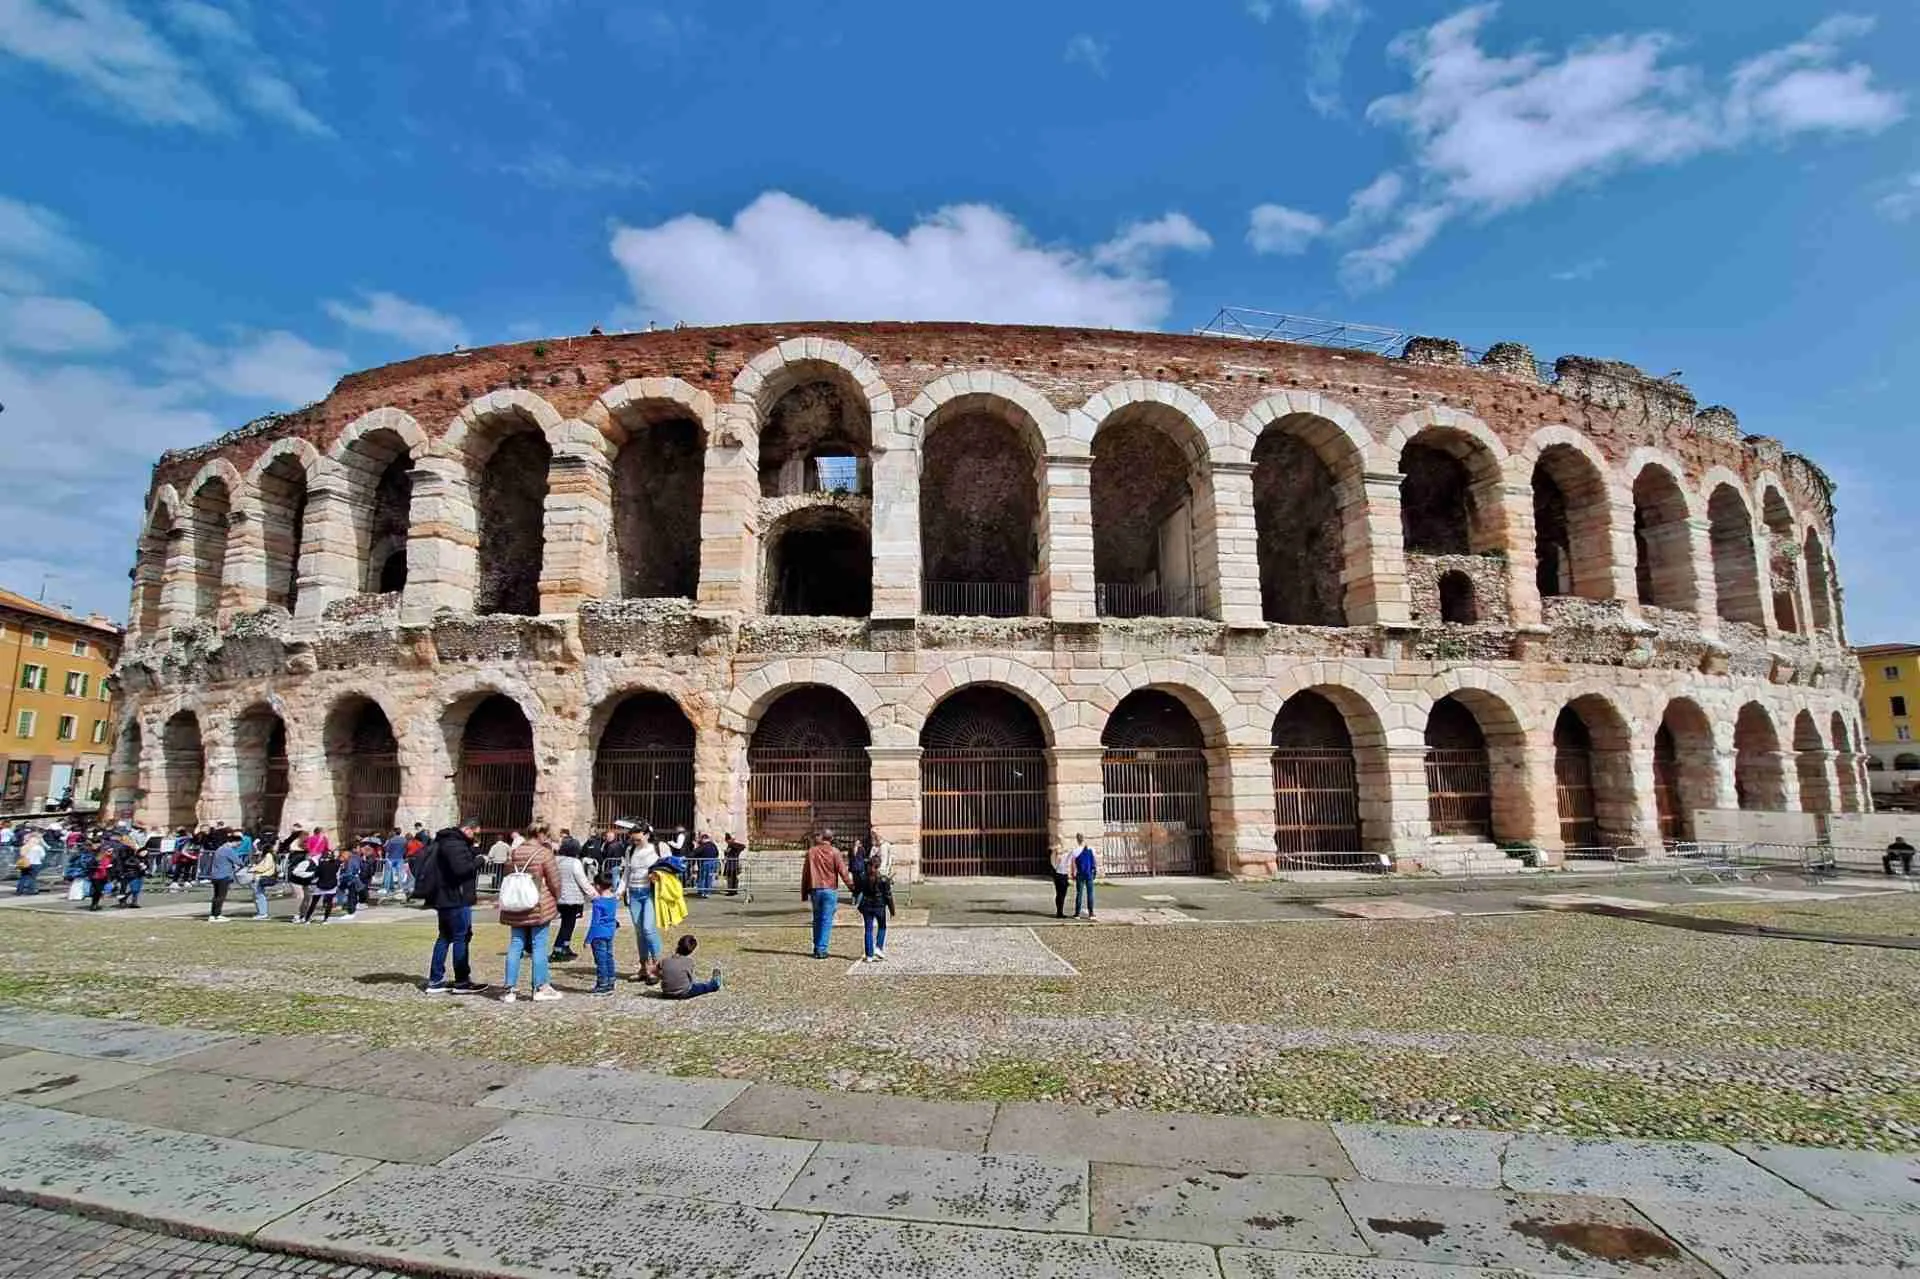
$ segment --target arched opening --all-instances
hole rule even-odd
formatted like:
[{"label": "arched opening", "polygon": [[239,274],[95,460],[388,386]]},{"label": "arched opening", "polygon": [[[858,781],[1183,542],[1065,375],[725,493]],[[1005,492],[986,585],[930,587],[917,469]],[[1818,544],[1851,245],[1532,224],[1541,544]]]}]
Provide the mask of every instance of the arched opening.
[{"label": "arched opening", "polygon": [[695,822],[695,729],[672,697],[649,690],[628,695],[615,707],[595,747],[592,789],[596,827],[603,828],[622,818],[638,818],[664,830],[683,825],[691,830]]},{"label": "arched opening", "polygon": [[701,425],[675,403],[669,407],[632,405],[620,417],[630,434],[614,461],[611,480],[612,518],[608,540],[609,580],[622,598],[692,598],[697,595],[706,437]]},{"label": "arched opening", "polygon": [[413,481],[412,460],[405,440],[395,431],[383,428],[364,432],[342,451],[339,462],[346,479],[346,493],[358,567],[356,590],[370,594],[398,593],[404,589],[408,572],[408,549]]},{"label": "arched opening", "polygon": [[1704,711],[1692,700],[1678,699],[1668,704],[1655,735],[1653,761],[1656,813],[1663,842],[1670,844],[1694,840],[1693,813],[1717,807],[1717,766],[1711,725]]},{"label": "arched opening", "polygon": [[766,611],[775,615],[865,617],[872,612],[872,554],[869,530],[858,513],[848,510],[824,506],[800,509],[783,519],[768,538]]},{"label": "arched opening", "polygon": [[1166,405],[1134,404],[1117,411],[1102,423],[1094,436],[1090,483],[1097,613],[1101,616],[1121,618],[1148,616],[1203,616],[1207,611],[1207,555],[1200,541],[1211,536],[1198,517],[1201,490],[1209,485],[1204,438],[1188,420]]},{"label": "arched opening", "polygon": [[537,777],[532,728],[518,702],[501,694],[484,695],[467,715],[459,733],[454,792],[462,820],[477,819],[486,842],[531,825]]},{"label": "arched opening", "polygon": [[814,493],[857,495],[871,492],[871,416],[865,396],[843,369],[823,364],[814,373],[801,372],[796,383],[774,398],[764,415],[759,440],[761,496],[772,498]]},{"label": "arched opening", "polygon": [[1542,450],[1532,474],[1537,586],[1542,597],[1575,596],[1592,599],[1611,598],[1612,586],[1608,500],[1605,480],[1591,460],[1569,444],[1553,444]]},{"label": "arched opening", "polygon": [[750,738],[748,750],[749,840],[757,847],[804,847],[813,833],[827,829],[846,841],[869,830],[871,819],[870,731],[864,717],[845,695],[826,686],[806,685],[783,694],[763,713]]},{"label": "arched opening", "polygon": [[[1283,868],[1289,859],[1314,855],[1359,853],[1362,848],[1357,761],[1345,717],[1327,697],[1309,690],[1293,694],[1282,706],[1272,726],[1272,761],[1276,807],[1275,843]],[[1323,866],[1330,864],[1316,856],[1310,865]]]},{"label": "arched opening", "polygon": [[1429,821],[1432,834],[1439,838],[1466,838],[1488,842],[1494,838],[1492,764],[1485,735],[1474,712],[1458,698],[1450,694],[1436,701],[1429,715],[1424,734]]},{"label": "arched opening", "polygon": [[[402,780],[398,745],[390,720],[378,704],[364,697],[350,697],[333,706],[324,725],[323,742],[334,793],[338,832],[343,839],[389,831],[395,827]],[[462,812],[446,816],[449,821],[464,820],[469,814]]]},{"label": "arched opening", "polygon": [[1653,775],[1657,822],[1663,847],[1690,840],[1691,821],[1680,792],[1681,767],[1677,740],[1670,726],[1664,720],[1656,729],[1653,753]]},{"label": "arched opening", "polygon": [[135,624],[140,635],[149,638],[157,636],[162,624],[162,599],[165,570],[172,541],[176,535],[175,522],[171,510],[164,506],[156,507],[139,543],[135,572],[136,586]]},{"label": "arched opening", "polygon": [[133,821],[142,795],[140,773],[143,738],[138,722],[130,719],[114,741],[110,756],[107,798],[107,816],[114,820]]},{"label": "arched opening", "polygon": [[1024,413],[1000,400],[948,404],[927,421],[923,436],[920,493],[923,611],[936,615],[1013,617],[1028,615],[1041,538],[1041,490],[1044,462],[1034,426]]},{"label": "arched opening", "polygon": [[[1430,432],[1407,444],[1400,457],[1401,505],[1404,546],[1409,553],[1437,555],[1469,554],[1472,550],[1472,527],[1476,513],[1473,478],[1463,457],[1465,450],[1449,438]],[[1453,447],[1442,447],[1444,441]]]},{"label": "arched opening", "polygon": [[1253,451],[1254,508],[1264,621],[1275,624],[1346,626],[1344,582],[1347,554],[1343,516],[1334,473],[1318,451],[1287,423],[1275,423],[1261,435]]},{"label": "arched opening", "polygon": [[542,432],[526,419],[512,418],[504,433],[478,462],[472,481],[478,535],[475,613],[537,616],[540,606],[540,583],[544,550],[544,519],[552,452]]},{"label": "arched opening", "polygon": [[1816,531],[1809,527],[1803,543],[1803,557],[1805,561],[1810,602],[1811,623],[1815,629],[1832,634],[1835,630],[1832,577],[1828,557]]},{"label": "arched opening", "polygon": [[280,830],[285,806],[291,786],[286,724],[268,705],[257,705],[241,715],[234,728],[236,768],[240,806],[239,820],[244,828],[255,831]]},{"label": "arched opening", "polygon": [[1770,716],[1759,703],[1748,703],[1738,712],[1734,735],[1735,757],[1735,787],[1737,807],[1747,811],[1784,811],[1786,806],[1780,740]]},{"label": "arched opening", "polygon": [[1159,689],[1140,689],[1126,696],[1110,715],[1103,731],[1103,812],[1106,840],[1105,866],[1114,874],[1198,874],[1212,871],[1211,811],[1204,737],[1198,721],[1178,697]]},{"label": "arched opening", "polygon": [[1920,771],[1920,754],[1908,752],[1901,752],[1894,757],[1893,766],[1896,772],[1911,772]]},{"label": "arched opening", "polygon": [[929,875],[1037,875],[1048,868],[1048,768],[1045,731],[1032,710],[1017,695],[997,687],[973,686],[956,691],[935,707],[921,730],[921,856]]},{"label": "arched opening", "polygon": [[161,745],[165,779],[165,788],[160,809],[164,825],[170,829],[196,827],[198,819],[197,812],[203,782],[205,758],[200,727],[192,712],[182,711],[172,716],[163,726]]},{"label": "arched opening", "polygon": [[1672,609],[1698,611],[1698,594],[1694,576],[1691,524],[1685,495],[1675,477],[1661,465],[1647,465],[1642,468],[1634,482],[1634,534],[1636,554],[1636,591],[1640,604]]},{"label": "arched opening", "polygon": [[1723,483],[1714,490],[1709,500],[1710,541],[1716,589],[1718,616],[1724,620],[1764,626],[1753,526],[1747,503],[1732,485]]},{"label": "arched opening", "polygon": [[222,597],[231,519],[231,494],[225,482],[216,477],[205,482],[193,497],[190,514],[193,596],[193,620],[212,622],[217,619]]},{"label": "arched opening", "polygon": [[1569,850],[1591,849],[1599,845],[1599,827],[1596,809],[1591,736],[1583,720],[1571,707],[1564,707],[1557,716],[1553,732],[1554,764],[1560,835],[1563,846]]},{"label": "arched opening", "polygon": [[1826,744],[1811,713],[1803,709],[1796,715],[1793,741],[1801,811],[1809,813],[1829,814],[1834,810],[1833,793]]},{"label": "arched opening", "polygon": [[1838,712],[1832,716],[1830,726],[1836,758],[1840,812],[1855,813],[1865,811],[1862,803],[1860,775],[1854,745],[1845,720]]},{"label": "arched opening", "polygon": [[1778,489],[1769,486],[1763,495],[1762,516],[1767,527],[1768,577],[1776,626],[1783,632],[1799,633],[1805,629],[1805,612],[1800,589],[1798,564],[1801,548],[1790,509]]},{"label": "arched opening", "polygon": [[1479,621],[1479,612],[1472,578],[1463,572],[1455,570],[1442,574],[1438,582],[1441,621],[1448,624],[1473,625]]},{"label": "arched opening", "polygon": [[297,607],[298,581],[308,494],[307,471],[296,457],[284,453],[277,456],[259,476],[258,494],[265,558],[267,605],[291,612]]}]

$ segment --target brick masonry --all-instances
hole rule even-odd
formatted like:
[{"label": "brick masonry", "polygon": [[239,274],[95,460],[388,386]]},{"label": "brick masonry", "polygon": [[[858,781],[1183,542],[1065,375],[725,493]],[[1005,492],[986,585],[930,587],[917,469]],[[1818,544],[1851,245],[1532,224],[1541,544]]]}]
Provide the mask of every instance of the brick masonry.
[{"label": "brick masonry", "polygon": [[[919,841],[919,729],[943,696],[973,683],[995,684],[1027,702],[1048,739],[1050,820],[1067,831],[1101,826],[1100,730],[1123,696],[1150,687],[1176,695],[1203,733],[1217,869],[1255,875],[1275,865],[1270,729],[1289,695],[1313,688],[1345,714],[1358,764],[1361,841],[1372,850],[1415,850],[1431,836],[1422,734],[1433,703],[1452,694],[1471,708],[1489,742],[1498,837],[1559,845],[1552,726],[1570,703],[1587,723],[1603,834],[1626,843],[1657,839],[1653,743],[1663,720],[1680,744],[1683,807],[1864,808],[1854,667],[1846,658],[1830,484],[1815,465],[1629,366],[1568,357],[1549,384],[1511,350],[1472,366],[1445,344],[1411,347],[1407,358],[1189,336],[949,324],[738,326],[525,343],[408,362],[349,376],[322,402],[159,460],[137,555],[114,796],[149,820],[232,819],[241,811],[241,720],[270,711],[286,723],[292,817],[336,825],[335,746],[341,708],[368,701],[384,710],[400,750],[402,821],[447,822],[464,718],[489,693],[518,702],[534,732],[536,818],[580,829],[589,815],[594,743],[621,697],[645,689],[674,697],[695,729],[696,815],[703,826],[744,828],[748,738],[768,705],[800,684],[839,689],[869,724],[874,824],[910,856]],[[614,498],[640,481],[621,453],[654,426],[692,422],[703,445],[661,482],[698,487],[698,567],[675,572],[691,598],[619,599],[641,563],[648,520]],[[766,615],[782,529],[824,505],[871,540],[871,615],[845,618]],[[923,563],[985,568],[922,530],[978,529],[1032,460],[1033,490],[1005,508],[1033,534],[1000,543],[1030,573],[1028,618],[921,617]],[[1402,539],[1400,457],[1414,443],[1458,459],[1458,485],[1429,500],[1460,503],[1465,553],[1409,556]],[[989,417],[1026,453],[982,489],[923,503],[922,485],[966,486],[966,464],[921,464],[924,441]],[[405,590],[368,596],[370,556],[381,554],[378,478],[396,455],[412,463]],[[761,427],[780,420],[783,450],[818,439],[865,452],[856,496],[806,494],[804,459],[762,472]],[[1263,581],[1260,496],[1323,521],[1298,563],[1314,582]],[[1100,617],[1101,570],[1134,586],[1189,587],[1201,617]],[[1322,466],[1280,481],[1259,472],[1255,447],[1274,432],[1310,449]],[[1452,568],[1474,584],[1476,621],[1442,625],[1438,582]],[[1266,601],[1314,599],[1329,621],[1336,596],[1344,627],[1269,623]],[[1549,545],[1559,569],[1542,575],[1536,557],[1536,473],[1553,481]],[[473,613],[505,576],[534,584],[523,616]],[[551,455],[542,503],[534,476],[488,470],[504,455]],[[497,490],[541,516],[508,528],[475,495]],[[655,524],[683,550],[692,515]],[[649,493],[651,511],[692,511],[688,501]],[[1102,468],[1110,440],[1134,463]]]}]

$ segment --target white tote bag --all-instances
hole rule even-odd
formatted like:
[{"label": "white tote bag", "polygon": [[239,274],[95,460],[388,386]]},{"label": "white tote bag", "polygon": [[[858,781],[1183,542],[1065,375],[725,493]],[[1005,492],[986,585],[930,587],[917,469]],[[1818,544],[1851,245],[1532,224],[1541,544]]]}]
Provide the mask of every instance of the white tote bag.
[{"label": "white tote bag", "polygon": [[533,910],[540,905],[540,894],[536,882],[525,866],[514,866],[511,856],[509,860],[510,871],[502,879],[498,895],[499,909],[504,912],[519,912]]},{"label": "white tote bag", "polygon": [[87,899],[89,893],[89,888],[86,880],[76,879],[71,881],[67,893],[67,901],[76,902]]}]

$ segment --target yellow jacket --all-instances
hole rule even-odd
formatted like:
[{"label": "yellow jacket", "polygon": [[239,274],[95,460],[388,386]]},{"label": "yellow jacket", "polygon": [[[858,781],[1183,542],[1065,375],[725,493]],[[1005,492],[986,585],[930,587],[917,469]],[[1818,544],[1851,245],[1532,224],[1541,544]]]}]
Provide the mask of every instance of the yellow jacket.
[{"label": "yellow jacket", "polygon": [[662,932],[676,926],[686,918],[687,912],[683,885],[677,876],[669,872],[653,875],[654,887],[654,903],[657,923]]}]

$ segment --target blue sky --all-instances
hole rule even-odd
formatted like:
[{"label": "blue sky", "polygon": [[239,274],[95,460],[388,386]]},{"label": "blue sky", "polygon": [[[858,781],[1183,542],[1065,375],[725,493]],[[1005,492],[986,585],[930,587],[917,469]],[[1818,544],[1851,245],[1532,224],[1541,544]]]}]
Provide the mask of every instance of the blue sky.
[{"label": "blue sky", "polygon": [[822,1],[588,4],[583,0],[0,0],[0,418],[12,481],[0,494],[0,583],[119,616],[148,467],[157,452],[322,396],[339,373],[449,346],[670,320],[964,318],[1190,329],[1225,303],[1372,322],[1486,345],[1500,339],[1680,371],[1698,396],[1819,460],[1841,484],[1839,553],[1856,640],[1920,639],[1905,561],[1916,480],[1908,372],[1920,360],[1920,10],[1884,2],[1842,9],[1802,0],[1687,6],[1636,0],[1467,6],[1418,0],[1197,0],[1186,5],[979,0],[965,8]]}]

